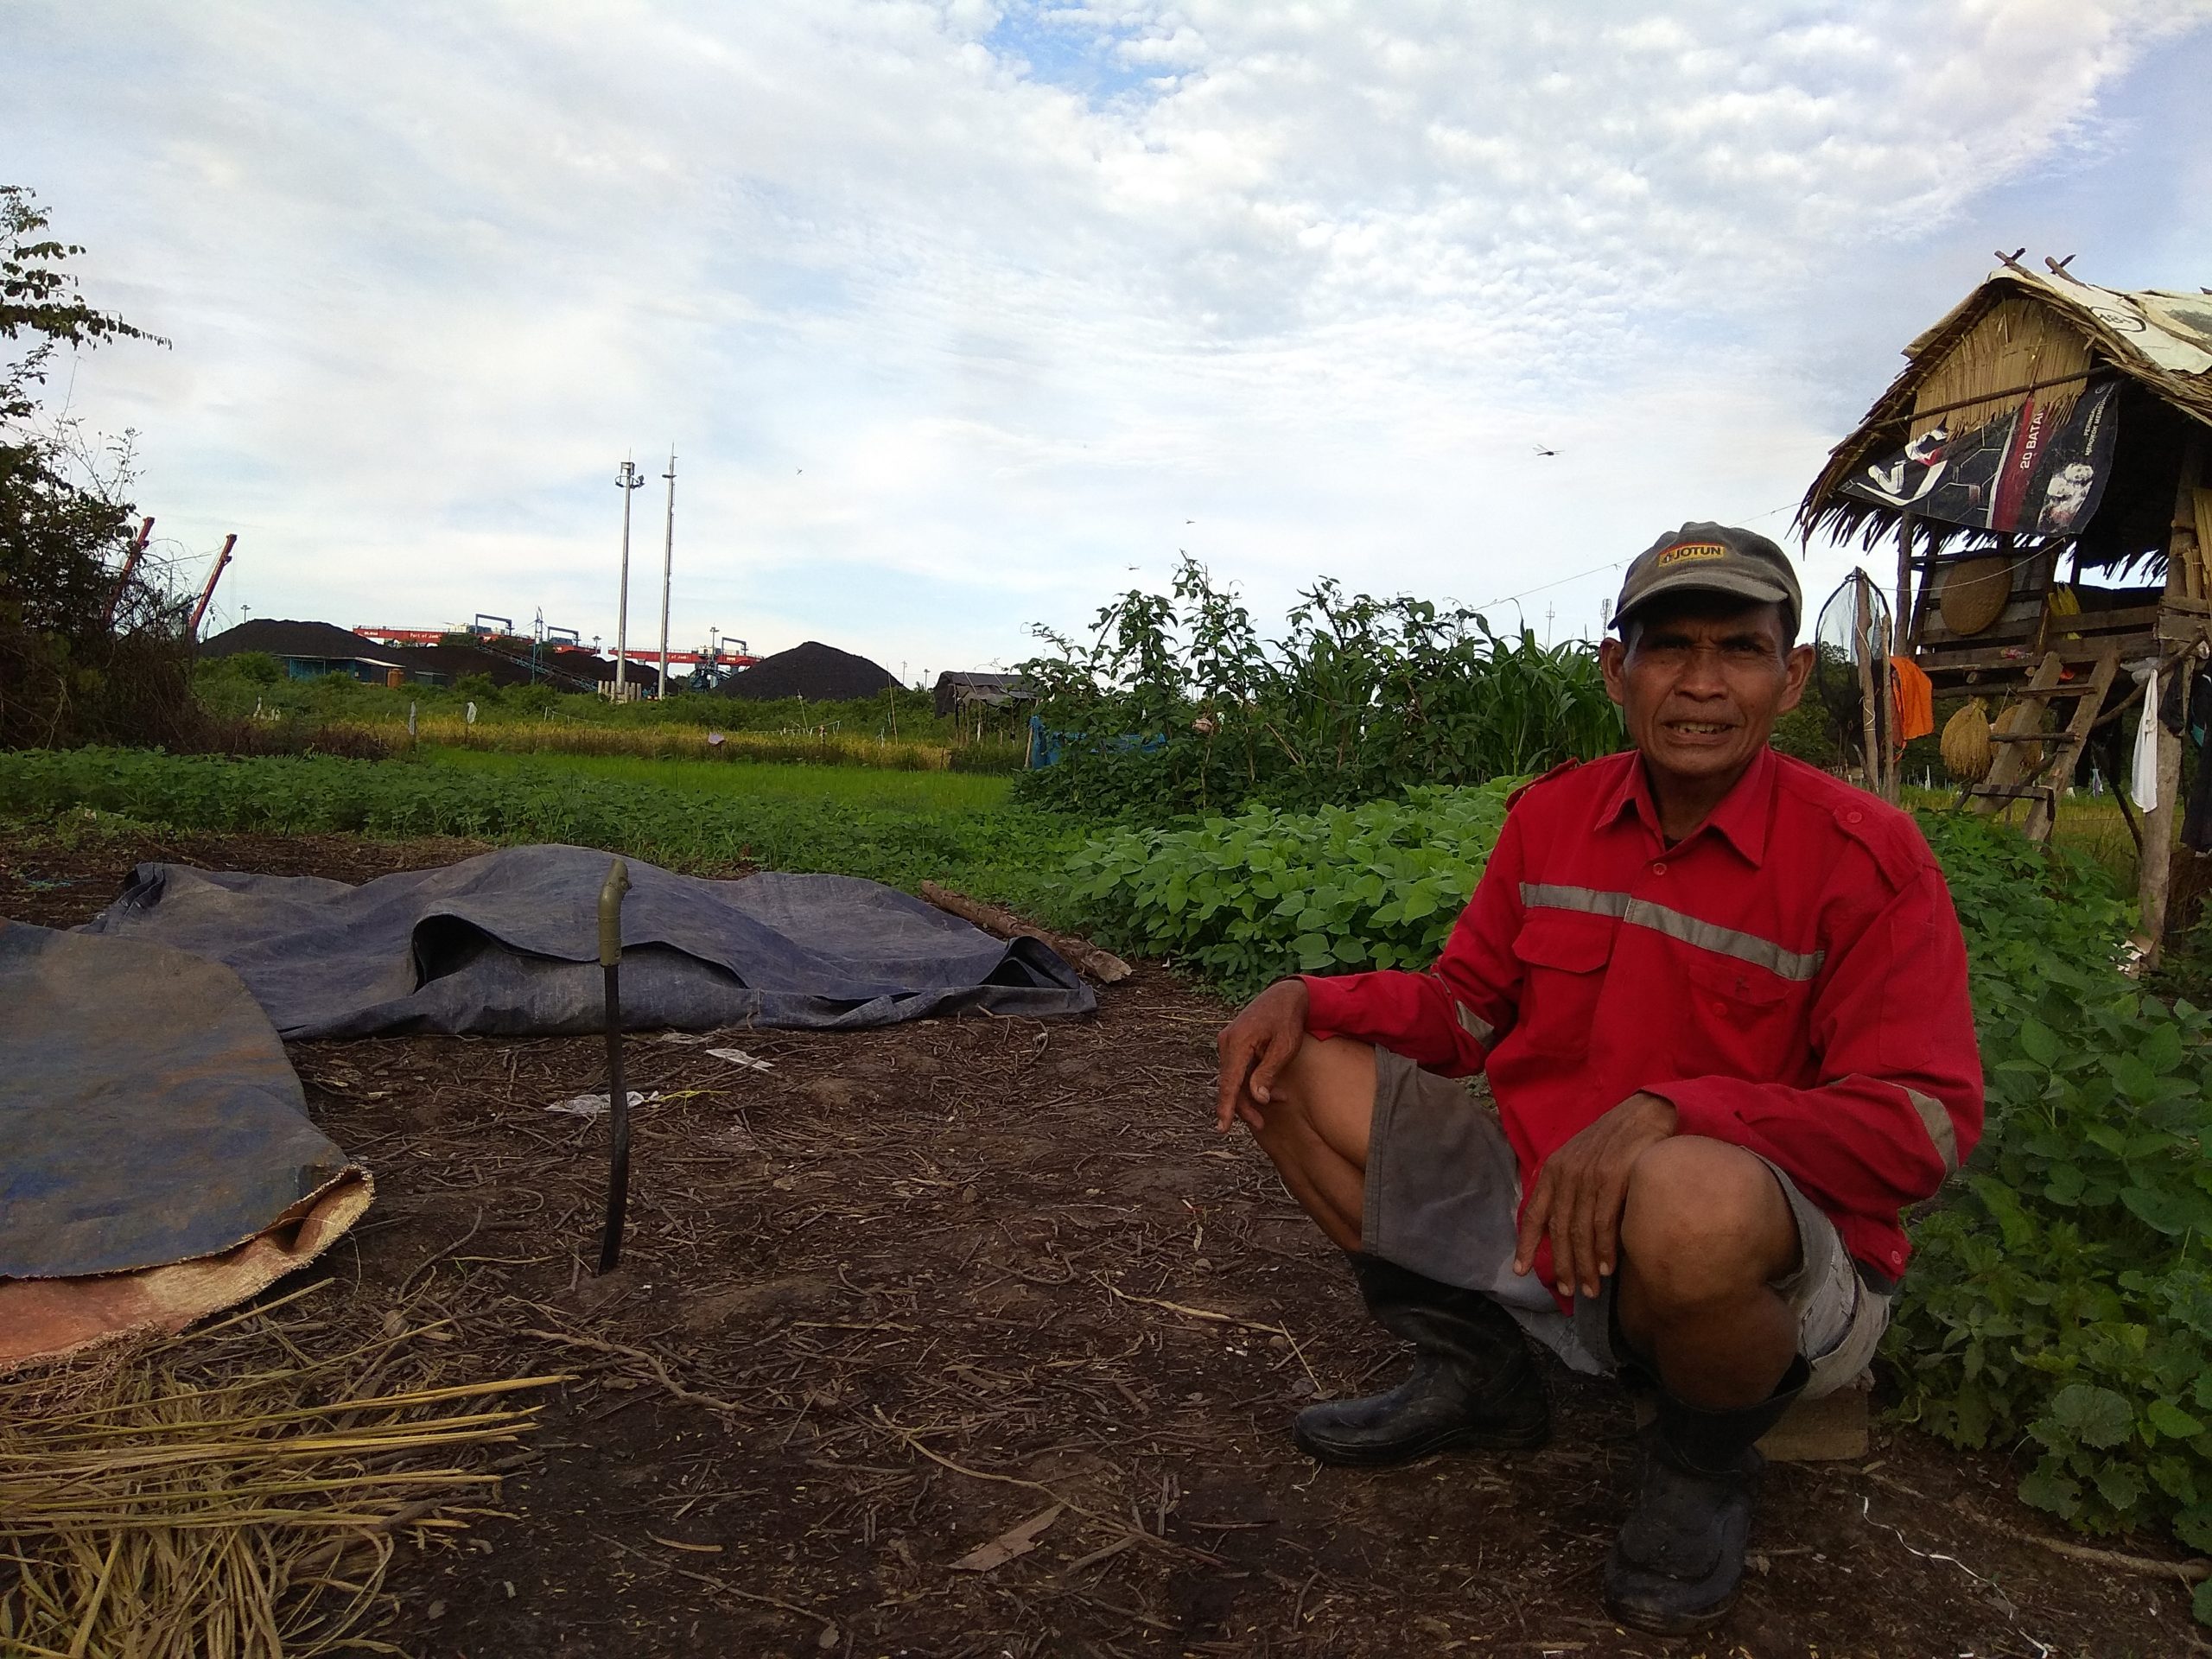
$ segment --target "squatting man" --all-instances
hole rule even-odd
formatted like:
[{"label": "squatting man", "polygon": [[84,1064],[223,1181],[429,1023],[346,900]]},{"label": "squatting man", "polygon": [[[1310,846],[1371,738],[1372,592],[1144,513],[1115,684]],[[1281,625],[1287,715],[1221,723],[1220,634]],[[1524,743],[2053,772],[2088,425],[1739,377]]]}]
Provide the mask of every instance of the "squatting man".
[{"label": "squatting man", "polygon": [[[1813,666],[1795,571],[1772,541],[1742,530],[1696,522],[1661,538],[1630,566],[1599,660],[1633,747],[1589,765],[1561,766],[1517,793],[1478,886],[1433,969],[1285,980],[1263,991],[1219,1036],[1218,1127],[1243,1120],[1300,1204],[1344,1251],[1373,1318],[1414,1349],[1411,1375],[1385,1395],[1308,1406],[1292,1431],[1303,1449],[1327,1464],[1387,1465],[1447,1450],[1514,1451],[1546,1442],[1551,1412],[1531,1337],[1579,1371],[1614,1375],[1656,1408],[1639,1441],[1634,1497],[1602,1576],[1605,1607],[1619,1623],[1663,1634],[1701,1630],[1727,1609],[1739,1585],[1762,1460],[1754,1445],[1795,1401],[1850,1384],[1874,1352],[1909,1252],[1900,1211],[1933,1193],[1980,1135],[1983,1099],[1960,929],[1937,865],[1909,817],[1768,745],[1777,717],[1798,704]],[[1486,1072],[1495,1112],[1457,1080]]]}]

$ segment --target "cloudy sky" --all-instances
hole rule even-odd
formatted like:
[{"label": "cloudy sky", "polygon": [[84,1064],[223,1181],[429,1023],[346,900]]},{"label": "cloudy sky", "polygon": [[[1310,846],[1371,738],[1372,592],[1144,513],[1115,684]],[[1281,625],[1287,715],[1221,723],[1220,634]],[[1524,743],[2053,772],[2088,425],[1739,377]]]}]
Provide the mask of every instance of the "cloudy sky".
[{"label": "cloudy sky", "polygon": [[[1821,455],[1895,372],[1897,349],[2016,246],[2115,287],[2212,284],[2212,0],[1777,0],[1767,5],[1192,0],[1179,5],[810,1],[712,4],[10,2],[0,30],[0,181],[32,187],[74,242],[89,294],[175,344],[111,346],[63,368],[54,386],[92,427],[139,433],[138,499],[181,556],[241,537],[219,613],[437,627],[487,612],[613,638],[621,459],[641,462],[631,639],[655,635],[665,453],[678,449],[677,643],[717,627],[766,652],[817,637],[916,675],[1020,658],[1033,622],[1077,627],[1115,589],[1164,579],[1185,549],[1274,615],[1313,576],[1484,605],[1559,636],[1590,632],[1622,560],[1685,518],[1717,518],[1781,533]],[[1805,581],[1824,590],[1848,560],[1815,546]]]}]

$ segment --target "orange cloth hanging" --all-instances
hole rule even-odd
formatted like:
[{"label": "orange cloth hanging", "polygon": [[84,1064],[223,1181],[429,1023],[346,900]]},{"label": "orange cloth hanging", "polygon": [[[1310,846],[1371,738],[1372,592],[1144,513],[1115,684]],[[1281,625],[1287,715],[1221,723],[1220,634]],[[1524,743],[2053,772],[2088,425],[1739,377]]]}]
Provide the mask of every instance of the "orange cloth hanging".
[{"label": "orange cloth hanging", "polygon": [[1893,699],[1897,712],[1896,741],[1899,745],[1935,732],[1932,684],[1928,676],[1909,658],[1892,656],[1889,659],[1891,672]]}]

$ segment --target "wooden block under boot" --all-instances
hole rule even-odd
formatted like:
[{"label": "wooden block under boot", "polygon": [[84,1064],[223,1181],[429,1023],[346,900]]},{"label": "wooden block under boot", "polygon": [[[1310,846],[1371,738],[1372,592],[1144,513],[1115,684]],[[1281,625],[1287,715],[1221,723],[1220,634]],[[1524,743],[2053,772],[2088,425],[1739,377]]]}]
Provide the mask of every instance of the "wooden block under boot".
[{"label": "wooden block under boot", "polygon": [[[1758,1444],[1762,1454],[1770,1462],[1850,1460],[1865,1457],[1869,1447],[1871,1372],[1863,1372],[1853,1382],[1830,1395],[1797,1402]],[[1638,1427],[1649,1425],[1656,1411],[1650,1397],[1638,1395],[1634,1404]]]}]

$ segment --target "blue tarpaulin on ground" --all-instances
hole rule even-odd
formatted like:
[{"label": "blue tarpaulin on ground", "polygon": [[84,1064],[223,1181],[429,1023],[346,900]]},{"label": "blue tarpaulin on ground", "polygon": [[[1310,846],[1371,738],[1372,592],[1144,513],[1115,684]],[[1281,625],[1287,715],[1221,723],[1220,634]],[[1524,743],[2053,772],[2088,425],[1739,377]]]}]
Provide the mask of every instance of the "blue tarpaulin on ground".
[{"label": "blue tarpaulin on ground", "polygon": [[270,1021],[229,969],[178,950],[0,922],[0,1281],[112,1274],[214,1255],[256,1236],[351,1173],[344,1154],[308,1121],[301,1085]]},{"label": "blue tarpaulin on ground", "polygon": [[[597,961],[596,901],[610,855],[572,846],[541,845],[500,849],[439,869],[393,874],[356,887],[323,879],[207,871],[160,862],[138,866],[120,898],[86,930],[112,938],[162,944],[232,968],[288,1039],[421,1031],[543,1035],[603,1028],[603,983]],[[969,1010],[1035,1016],[1089,1013],[1093,994],[1059,956],[1035,938],[1002,941],[894,888],[849,877],[765,873],[728,881],[684,876],[632,861],[623,916],[622,1006],[626,1027],[706,1029],[731,1026],[855,1028]]]}]

